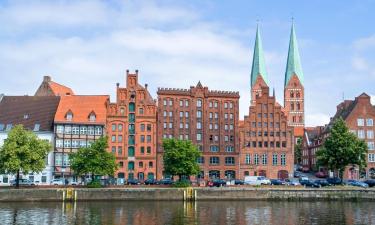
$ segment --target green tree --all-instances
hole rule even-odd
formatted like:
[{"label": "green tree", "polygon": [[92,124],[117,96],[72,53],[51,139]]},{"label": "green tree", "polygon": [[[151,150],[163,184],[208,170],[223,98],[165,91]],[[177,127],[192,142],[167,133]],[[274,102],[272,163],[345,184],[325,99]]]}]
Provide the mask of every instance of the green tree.
[{"label": "green tree", "polygon": [[351,165],[357,165],[360,169],[366,167],[366,158],[368,149],[366,144],[363,140],[359,140],[355,134],[351,133],[342,118],[338,118],[333,124],[332,128],[330,129],[330,133],[329,137],[325,140],[323,146],[316,152],[317,158],[317,163],[323,166],[327,166],[330,170],[339,172],[339,176],[341,179],[346,166]]},{"label": "green tree", "polygon": [[30,172],[41,172],[45,167],[45,160],[48,154],[52,147],[47,140],[42,140],[38,138],[36,134],[31,131],[26,130],[22,125],[16,125],[8,134],[7,138],[4,142],[4,145],[0,149],[0,172],[5,173],[16,174],[16,186],[18,189],[19,185],[20,173],[28,174]]},{"label": "green tree", "polygon": [[84,175],[91,174],[94,182],[96,175],[103,175],[101,176],[109,175],[113,176],[117,168],[116,160],[114,155],[106,151],[108,147],[107,141],[107,137],[102,137],[92,143],[90,147],[81,148],[75,153],[71,153],[69,157],[70,159],[70,167],[76,174],[80,176]]},{"label": "green tree", "polygon": [[295,146],[294,152],[295,162],[296,164],[300,164],[302,159],[302,138],[298,138]]},{"label": "green tree", "polygon": [[201,154],[197,147],[191,141],[187,140],[167,139],[163,139],[163,146],[164,152],[163,157],[164,169],[166,173],[173,175],[177,175],[181,181],[182,176],[197,175],[200,170],[198,165],[197,160],[201,155]]}]

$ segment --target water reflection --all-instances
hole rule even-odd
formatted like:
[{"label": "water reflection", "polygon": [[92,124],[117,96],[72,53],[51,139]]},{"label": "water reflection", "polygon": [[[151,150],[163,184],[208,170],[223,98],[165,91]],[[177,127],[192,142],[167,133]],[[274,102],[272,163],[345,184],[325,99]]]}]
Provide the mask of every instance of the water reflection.
[{"label": "water reflection", "polygon": [[0,224],[49,224],[53,225],[68,224],[85,224],[89,225],[102,224],[124,224],[138,225],[145,224],[149,225],[158,224],[166,224],[175,225],[186,224],[191,225],[199,224],[228,225],[232,224],[241,225],[246,225],[283,224],[287,225],[302,224],[322,224],[339,225],[346,224],[350,225],[355,224],[375,224],[375,202],[277,202],[255,201],[212,201],[193,203],[189,203],[165,201],[158,201],[154,202],[148,201],[113,201],[109,202],[94,202],[60,203],[43,202],[39,203],[0,203]]}]

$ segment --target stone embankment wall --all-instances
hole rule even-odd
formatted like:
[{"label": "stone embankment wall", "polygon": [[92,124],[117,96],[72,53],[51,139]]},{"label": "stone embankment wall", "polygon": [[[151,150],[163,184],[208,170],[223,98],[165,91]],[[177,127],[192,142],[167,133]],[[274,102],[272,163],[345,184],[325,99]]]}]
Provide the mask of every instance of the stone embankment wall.
[{"label": "stone embankment wall", "polygon": [[330,188],[310,189],[298,188],[294,189],[290,188],[229,188],[195,188],[191,189],[173,188],[113,188],[91,189],[84,188],[68,189],[47,188],[41,189],[34,188],[32,189],[0,189],[0,201],[79,201],[96,201],[103,200],[110,201],[117,200],[119,201],[124,200],[154,200],[181,201],[186,199],[191,200],[283,200],[375,200],[375,189],[366,189]]}]

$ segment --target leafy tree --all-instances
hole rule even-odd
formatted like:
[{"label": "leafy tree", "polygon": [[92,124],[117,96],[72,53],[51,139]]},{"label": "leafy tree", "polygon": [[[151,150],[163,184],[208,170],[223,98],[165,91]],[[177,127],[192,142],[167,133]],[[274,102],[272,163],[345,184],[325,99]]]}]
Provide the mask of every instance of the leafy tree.
[{"label": "leafy tree", "polygon": [[71,153],[69,157],[70,159],[70,166],[73,171],[78,175],[84,175],[91,174],[94,182],[96,175],[113,175],[117,169],[116,159],[114,155],[106,151],[107,147],[108,149],[107,139],[106,137],[102,137],[92,143],[90,147],[81,148],[75,153]]},{"label": "leafy tree", "polygon": [[36,134],[31,131],[26,130],[22,125],[16,125],[8,134],[8,138],[4,141],[4,145],[0,149],[0,173],[7,173],[16,174],[16,187],[19,187],[20,172],[27,174],[30,172],[41,172],[45,167],[45,160],[48,154],[52,147],[47,140],[42,140],[38,138]]},{"label": "leafy tree", "polygon": [[359,166],[360,170],[366,166],[366,158],[368,149],[366,144],[363,140],[359,140],[356,135],[350,132],[342,118],[338,118],[334,123],[330,131],[330,135],[325,141],[322,147],[316,152],[317,158],[317,162],[319,165],[326,166],[331,170],[339,172],[339,176],[341,179],[346,166],[351,165],[355,165]]},{"label": "leafy tree", "polygon": [[297,142],[295,146],[295,150],[294,152],[295,156],[294,154],[295,162],[296,164],[300,164],[302,159],[302,146],[303,148],[302,143],[303,145],[302,140],[302,138],[298,138],[297,141]]},{"label": "leafy tree", "polygon": [[177,175],[180,181],[183,176],[197,175],[200,170],[197,161],[201,154],[197,147],[191,141],[187,140],[167,139],[163,139],[163,146],[164,152],[163,156],[164,168],[165,172],[172,175]]}]

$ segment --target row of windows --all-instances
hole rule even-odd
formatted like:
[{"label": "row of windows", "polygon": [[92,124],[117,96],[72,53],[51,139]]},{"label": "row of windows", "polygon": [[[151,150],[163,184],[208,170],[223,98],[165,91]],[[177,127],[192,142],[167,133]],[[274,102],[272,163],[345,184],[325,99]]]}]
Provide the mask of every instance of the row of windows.
[{"label": "row of windows", "polygon": [[290,94],[290,98],[295,98],[293,97],[300,98],[301,96],[301,95],[299,91],[298,90],[295,94],[294,91],[291,91]]},{"label": "row of windows", "polygon": [[[366,137],[367,135],[367,140],[368,139],[373,139],[374,137],[374,131],[372,130],[367,130],[367,132],[364,130],[358,130],[356,133],[356,130],[351,130],[352,133],[357,134],[358,138],[363,139],[365,139]],[[368,134],[366,135],[364,134]]]},{"label": "row of windows", "polygon": [[56,139],[56,147],[59,148],[79,148],[90,147],[91,145],[94,141],[92,140],[87,140],[89,141],[83,140],[76,140],[64,139],[66,140],[60,139]]},{"label": "row of windows", "polygon": [[278,142],[280,141],[273,142],[275,141],[266,142],[268,141],[253,141],[251,142],[247,142],[245,146],[246,147],[250,147],[257,148],[255,147],[261,148],[274,147],[278,148],[283,147],[285,148],[287,146],[287,142],[286,141]]},{"label": "row of windows", "polygon": [[282,137],[286,137],[286,132],[279,132],[269,131],[271,132],[266,131],[262,132],[262,131],[255,132],[257,131],[249,131],[251,132],[246,132],[247,136],[255,137],[258,136],[267,136],[269,135],[271,137],[277,136],[275,137],[280,137],[280,133],[282,136]]},{"label": "row of windows", "polygon": [[68,166],[70,165],[69,158],[69,154],[65,153],[66,154],[60,153],[55,153],[55,166]]},{"label": "row of windows", "polygon": [[280,123],[278,122],[275,123],[271,122],[269,123],[265,122],[261,123],[263,122],[253,122],[252,121],[251,126],[255,128],[256,127],[262,128],[261,127],[267,128],[269,124],[270,129],[271,128],[275,127],[276,128],[280,128]]},{"label": "row of windows", "polygon": [[59,134],[70,134],[79,135],[77,134],[86,135],[102,135],[103,129],[101,126],[81,126],[61,125],[57,125],[56,128],[56,133]]},{"label": "row of windows", "polygon": [[[210,152],[219,152],[220,148],[218,145],[211,145],[210,148]],[[225,146],[225,151],[228,152],[234,152],[234,146]]]},{"label": "row of windows", "polygon": [[298,101],[295,105],[292,101],[292,103],[290,105],[291,110],[294,111],[296,109],[297,110],[301,110],[301,105]]},{"label": "row of windows", "polygon": [[[91,112],[88,116],[88,121],[93,122],[97,121],[96,120],[96,116],[94,112]],[[70,111],[68,111],[65,116],[65,119],[68,121],[72,121],[73,117],[73,113]]]},{"label": "row of windows", "polygon": [[[209,164],[212,165],[219,165],[220,163],[220,159],[221,158],[213,156],[215,157],[209,157]],[[235,165],[235,158],[233,157],[225,157],[225,162],[224,160],[225,165]],[[202,156],[197,159],[197,162],[200,164],[204,164],[205,162],[205,157]]]},{"label": "row of windows", "polygon": [[[360,126],[365,126],[365,119],[361,118],[358,118],[357,121],[357,125]],[[366,126],[373,126],[373,119],[371,118],[367,118],[366,121]]]},{"label": "row of windows", "polygon": [[[129,161],[128,164],[128,170],[134,170],[135,168],[135,163],[133,161]],[[143,164],[145,163],[141,161],[139,163],[138,161],[138,166],[139,168],[143,168],[144,166]],[[153,162],[148,162],[148,166],[149,168],[153,168],[154,164],[153,166]],[[124,167],[124,162],[120,161],[119,163],[119,167],[122,168]]]},{"label": "row of windows", "polygon": [[[251,154],[246,154],[245,159],[245,164],[251,165],[249,164],[259,165],[260,161],[258,160],[261,160],[262,165],[267,165],[268,163],[268,154],[264,153],[266,154],[261,155],[255,154],[254,155],[252,160]],[[285,153],[279,154],[275,153],[273,154],[272,155],[272,165],[279,165],[279,157],[280,159],[280,165],[286,165],[286,155]]]},{"label": "row of windows", "polygon": [[[173,106],[173,99],[168,98],[164,98],[166,99],[163,99],[163,105],[165,106],[170,105],[168,106]],[[182,107],[188,107],[189,105],[189,100],[179,100],[179,106]],[[209,101],[209,106],[210,108],[215,107],[213,108],[218,108],[219,104],[219,102],[217,101]],[[224,108],[233,108],[233,102],[224,102]],[[198,99],[196,103],[197,108],[198,107],[202,107],[203,103],[202,99]]]},{"label": "row of windows", "polygon": [[[151,143],[151,135],[140,135],[140,142],[144,144],[147,139],[147,143]],[[123,140],[123,136],[121,135],[115,136],[117,135],[112,135],[111,138],[111,142],[115,143],[117,138],[117,142],[121,143]],[[132,139],[134,139],[134,136],[130,135],[132,136],[129,136],[129,142]]]},{"label": "row of windows", "polygon": [[[123,150],[122,146],[112,146],[111,148],[111,152],[114,154],[122,155],[123,154]],[[140,154],[143,155],[145,154],[145,148],[147,154],[151,154],[151,148],[152,147],[148,146],[147,147],[141,146],[139,150],[140,150]],[[128,147],[128,156],[130,157],[134,157],[135,155],[135,150],[133,146],[129,146],[131,147]]]}]

